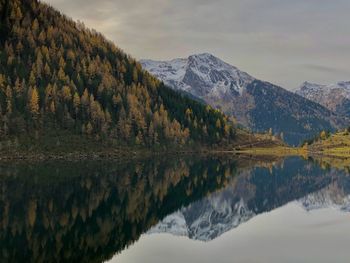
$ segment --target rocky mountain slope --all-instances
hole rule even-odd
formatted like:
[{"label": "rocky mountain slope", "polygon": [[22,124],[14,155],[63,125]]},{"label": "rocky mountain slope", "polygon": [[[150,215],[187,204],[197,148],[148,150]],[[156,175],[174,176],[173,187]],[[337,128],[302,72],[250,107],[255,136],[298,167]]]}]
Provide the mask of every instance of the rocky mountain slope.
[{"label": "rocky mountain slope", "polygon": [[285,139],[288,143],[296,145],[305,139],[313,136],[323,130],[332,130],[345,124],[343,119],[339,117],[330,110],[318,104],[270,83],[258,80],[248,74],[210,54],[203,54],[193,55],[183,59],[176,59],[169,61],[163,61],[141,60],[143,67],[174,89],[184,91],[203,100],[207,103],[216,108],[220,109],[225,113],[233,116],[243,125],[255,131],[261,132],[266,131],[272,128],[274,134],[279,134],[283,133]]},{"label": "rocky mountain slope", "polygon": [[340,115],[350,117],[350,81],[346,82],[339,82],[335,84],[326,85],[322,85],[308,82],[304,82],[299,88],[296,93],[308,99],[318,103],[339,114]]}]

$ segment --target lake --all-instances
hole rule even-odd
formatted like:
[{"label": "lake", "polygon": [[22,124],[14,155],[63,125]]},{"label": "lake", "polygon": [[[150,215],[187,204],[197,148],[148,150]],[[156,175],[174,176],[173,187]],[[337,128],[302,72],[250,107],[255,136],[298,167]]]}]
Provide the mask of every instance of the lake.
[{"label": "lake", "polygon": [[295,157],[285,158],[262,158],[243,156],[219,155],[215,156],[164,156],[160,158],[124,161],[54,162],[5,164],[0,162],[0,262],[114,262],[130,263],[141,262],[159,263],[185,262],[349,262],[350,254],[350,184],[349,167],[346,160],[318,159]]}]

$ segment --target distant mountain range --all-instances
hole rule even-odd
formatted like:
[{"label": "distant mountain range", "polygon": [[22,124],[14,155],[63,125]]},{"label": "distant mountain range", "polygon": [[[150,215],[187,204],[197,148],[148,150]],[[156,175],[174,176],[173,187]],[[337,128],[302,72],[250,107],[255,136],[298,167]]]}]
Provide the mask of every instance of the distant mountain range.
[{"label": "distant mountain range", "polygon": [[173,89],[185,92],[204,101],[214,107],[220,109],[225,113],[235,117],[240,124],[251,129],[256,132],[263,132],[272,128],[274,134],[282,134],[286,142],[295,145],[299,144],[304,140],[313,136],[323,130],[333,130],[346,125],[346,121],[331,110],[299,95],[267,82],[261,81],[208,53],[189,56],[188,58],[166,61],[140,60],[143,67]]},{"label": "distant mountain range", "polygon": [[298,94],[308,99],[318,103],[333,111],[342,116],[350,117],[350,81],[346,82],[339,82],[335,84],[327,85],[316,84],[308,82],[304,82],[296,92]]}]

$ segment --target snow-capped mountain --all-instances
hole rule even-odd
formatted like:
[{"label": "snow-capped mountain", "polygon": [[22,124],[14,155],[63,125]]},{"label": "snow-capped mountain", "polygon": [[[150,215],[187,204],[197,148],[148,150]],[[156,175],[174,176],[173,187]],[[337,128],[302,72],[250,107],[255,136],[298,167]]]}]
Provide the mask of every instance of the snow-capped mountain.
[{"label": "snow-capped mountain", "polygon": [[151,73],[163,81],[168,85],[174,88],[188,92],[197,97],[210,99],[213,98],[218,98],[220,99],[226,96],[232,97],[238,93],[242,93],[244,88],[254,80],[253,77],[231,65],[207,53],[189,56],[187,59],[176,59],[169,61],[163,61],[141,60],[141,64]]},{"label": "snow-capped mountain", "polygon": [[140,61],[143,67],[173,89],[185,92],[198,99],[207,103],[213,107],[221,110],[228,115],[235,117],[239,123],[255,131],[260,132],[266,131],[272,128],[275,134],[284,133],[284,138],[288,143],[296,145],[304,140],[313,136],[323,130],[333,130],[341,127],[345,125],[345,121],[330,110],[301,96],[270,83],[258,80],[248,74],[210,54],[205,53],[203,54],[193,55],[186,58],[164,61],[142,60]]},{"label": "snow-capped mountain", "polygon": [[341,115],[350,117],[350,81],[346,82],[339,82],[335,84],[326,85],[322,85],[308,82],[304,82],[296,92],[298,94],[308,99],[318,103],[337,113]]}]

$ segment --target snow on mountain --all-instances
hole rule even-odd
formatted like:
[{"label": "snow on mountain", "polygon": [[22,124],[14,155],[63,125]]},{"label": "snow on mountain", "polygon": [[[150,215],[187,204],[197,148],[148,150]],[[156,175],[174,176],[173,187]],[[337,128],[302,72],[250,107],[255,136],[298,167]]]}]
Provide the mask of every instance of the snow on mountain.
[{"label": "snow on mountain", "polygon": [[[204,241],[208,241],[213,239],[249,220],[255,215],[253,211],[249,210],[246,202],[242,199],[234,201],[229,199],[223,200],[220,198],[215,198],[191,205],[184,213],[188,219],[189,225],[189,237],[193,239]],[[196,214],[198,216],[191,217]]]},{"label": "snow on mountain", "polygon": [[164,61],[142,60],[140,61],[144,68],[173,88],[183,90],[189,92],[193,95],[201,98],[205,97],[209,98],[210,97],[222,98],[224,96],[231,96],[237,93],[241,93],[246,86],[254,80],[254,78],[244,72],[212,55],[207,53],[193,55],[183,59],[176,59],[169,61]]},{"label": "snow on mountain", "polygon": [[297,92],[298,93],[302,95],[309,96],[315,96],[320,92],[323,94],[329,94],[335,91],[336,90],[340,90],[345,97],[350,98],[350,81],[347,82],[343,81],[335,84],[325,85],[308,82],[305,82],[302,84]]},{"label": "snow on mountain", "polygon": [[333,111],[346,116],[350,116],[350,108],[349,110],[350,102],[350,81],[346,82],[339,82],[335,84],[326,85],[322,85],[308,82],[304,82],[296,92],[297,94],[302,96],[308,99],[318,103]]},{"label": "snow on mountain", "polygon": [[187,207],[181,209],[177,212],[168,216],[155,226],[148,231],[148,234],[161,233],[169,233],[180,236],[188,236],[190,239],[204,241],[206,242],[215,239],[215,238],[247,221],[255,215],[255,213],[249,209],[243,198],[237,199],[231,188],[194,203]]},{"label": "snow on mountain", "polygon": [[179,211],[165,217],[161,222],[160,222],[155,226],[148,231],[148,234],[159,233],[169,233],[178,236],[188,236],[188,230],[185,218],[181,211]]},{"label": "snow on mountain", "polygon": [[172,87],[177,89],[181,89],[187,91],[190,87],[182,82],[183,78],[186,73],[188,61],[187,59],[175,59],[170,61],[164,61],[142,60],[140,61],[143,67],[151,73],[158,78],[162,80],[168,85]]}]

